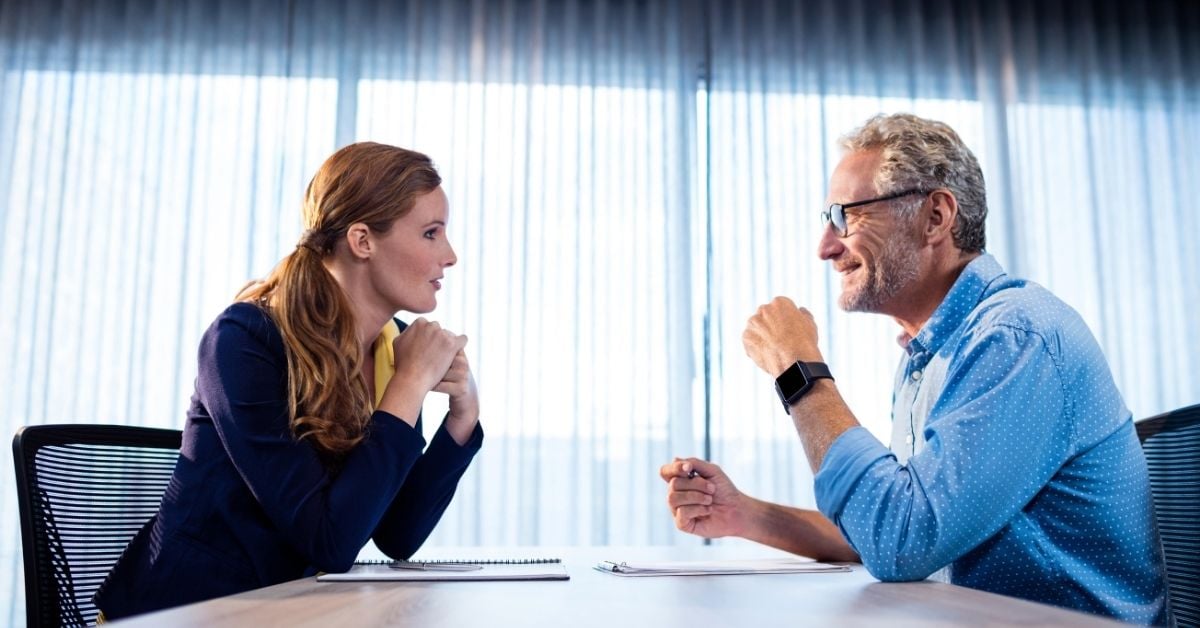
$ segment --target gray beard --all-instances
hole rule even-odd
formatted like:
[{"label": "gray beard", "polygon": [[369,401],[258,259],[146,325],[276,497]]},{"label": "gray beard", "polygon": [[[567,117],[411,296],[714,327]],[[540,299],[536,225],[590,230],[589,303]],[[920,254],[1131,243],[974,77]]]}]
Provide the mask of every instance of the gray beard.
[{"label": "gray beard", "polygon": [[849,292],[843,292],[839,299],[840,308],[848,312],[863,312],[880,313],[883,307],[913,281],[917,276],[918,253],[906,238],[895,237],[889,238],[876,258],[874,266],[866,269],[867,273],[866,281]]}]

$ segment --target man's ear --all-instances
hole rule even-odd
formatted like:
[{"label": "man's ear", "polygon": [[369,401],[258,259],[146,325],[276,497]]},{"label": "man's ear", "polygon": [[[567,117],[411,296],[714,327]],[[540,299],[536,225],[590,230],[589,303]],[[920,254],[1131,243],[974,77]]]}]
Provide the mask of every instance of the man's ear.
[{"label": "man's ear", "polygon": [[353,258],[364,261],[373,255],[374,242],[371,236],[371,230],[365,223],[353,223],[347,230],[345,237],[349,252]]},{"label": "man's ear", "polygon": [[939,244],[948,239],[952,239],[958,212],[957,200],[951,191],[941,188],[930,193],[929,209],[925,223],[924,236],[927,244],[934,245]]}]

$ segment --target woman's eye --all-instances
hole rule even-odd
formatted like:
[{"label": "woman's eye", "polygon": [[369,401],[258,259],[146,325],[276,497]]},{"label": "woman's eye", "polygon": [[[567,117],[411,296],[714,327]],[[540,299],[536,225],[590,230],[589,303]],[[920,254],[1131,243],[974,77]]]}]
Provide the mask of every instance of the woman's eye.
[{"label": "woman's eye", "polygon": [[434,228],[429,230],[424,233],[424,237],[428,239],[433,239],[436,237],[438,229]]}]

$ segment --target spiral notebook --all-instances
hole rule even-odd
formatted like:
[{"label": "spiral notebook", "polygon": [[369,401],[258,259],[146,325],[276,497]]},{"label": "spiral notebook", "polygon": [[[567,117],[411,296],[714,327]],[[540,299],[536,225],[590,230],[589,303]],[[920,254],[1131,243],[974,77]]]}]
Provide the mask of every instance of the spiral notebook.
[{"label": "spiral notebook", "polygon": [[446,560],[390,561],[385,560],[356,562],[349,571],[342,573],[320,573],[316,580],[323,582],[352,581],[486,581],[509,580],[569,580],[569,576],[561,560],[556,558],[527,558],[523,559],[492,559],[482,560],[462,559]]}]

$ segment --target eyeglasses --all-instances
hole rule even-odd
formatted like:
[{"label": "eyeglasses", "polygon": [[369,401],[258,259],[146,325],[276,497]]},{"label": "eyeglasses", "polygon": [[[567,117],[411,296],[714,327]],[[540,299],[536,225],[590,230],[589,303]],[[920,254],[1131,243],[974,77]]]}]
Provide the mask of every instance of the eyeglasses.
[{"label": "eyeglasses", "polygon": [[902,192],[886,196],[843,204],[837,203],[831,204],[827,210],[821,212],[822,225],[832,223],[835,233],[842,239],[849,235],[845,213],[846,209],[892,200],[915,194],[928,194],[926,190],[916,189],[911,189]]}]

